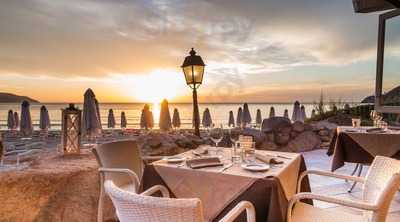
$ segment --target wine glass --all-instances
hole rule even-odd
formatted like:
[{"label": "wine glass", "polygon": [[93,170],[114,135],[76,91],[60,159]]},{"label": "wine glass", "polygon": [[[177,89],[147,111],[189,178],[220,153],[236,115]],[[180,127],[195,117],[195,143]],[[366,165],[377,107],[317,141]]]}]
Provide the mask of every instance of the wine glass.
[{"label": "wine glass", "polygon": [[223,137],[223,130],[222,128],[214,127],[216,128],[212,128],[208,131],[209,133],[209,138],[214,142],[215,146],[215,151],[217,155],[218,152],[218,143],[220,143],[222,141]]},{"label": "wine glass", "polygon": [[209,131],[210,133],[210,137],[213,142],[214,142],[216,148],[218,146],[218,142],[219,144],[222,140],[223,136],[223,130],[220,128],[213,128]]},{"label": "wine glass", "polygon": [[241,157],[241,153],[239,145],[238,147],[239,133],[240,135],[239,131],[233,131],[231,128],[229,132],[230,139],[232,143],[232,158],[231,158],[233,163],[240,163]]}]

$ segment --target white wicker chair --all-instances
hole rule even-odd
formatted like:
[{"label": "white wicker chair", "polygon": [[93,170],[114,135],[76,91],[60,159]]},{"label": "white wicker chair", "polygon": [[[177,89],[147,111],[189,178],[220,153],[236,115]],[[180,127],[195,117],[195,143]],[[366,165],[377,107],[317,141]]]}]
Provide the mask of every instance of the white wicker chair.
[{"label": "white wicker chair", "polygon": [[[365,178],[336,174],[329,172],[311,170],[303,173],[299,178],[298,191],[302,180],[308,174],[313,174],[341,179],[345,179],[358,182],[363,184],[363,193],[362,200],[358,201],[348,200],[310,193],[299,193],[294,196],[289,203],[287,218],[287,222],[326,222],[331,221],[350,222],[361,221],[384,222],[386,218],[391,202],[400,185],[400,161],[388,157],[376,156]],[[347,213],[341,211],[337,211],[322,209],[300,202],[301,199],[313,199],[325,202],[332,203],[344,206],[363,210],[363,214],[359,215]]]},{"label": "white wicker chair", "polygon": [[138,190],[140,179],[143,169],[143,163],[141,158],[139,149],[135,141],[120,141],[103,144],[92,150],[100,166],[99,170],[100,174],[100,192],[98,206],[98,222],[102,222],[103,220],[104,189],[103,185],[105,180],[111,180],[120,187],[131,192],[137,192]]},{"label": "white wicker chair", "polygon": [[[104,185],[106,193],[110,196],[117,211],[118,219],[122,222],[189,222],[204,222],[203,211],[201,202],[198,198],[184,199],[175,199],[169,198],[169,192],[164,186],[158,185],[152,187],[143,193],[139,194],[127,191],[119,188],[112,181],[107,180]],[[253,205],[247,201],[242,201],[220,220],[220,222],[232,222],[246,209],[247,221],[250,222],[255,222],[255,211]],[[155,197],[149,196],[159,191],[163,197]]]}]

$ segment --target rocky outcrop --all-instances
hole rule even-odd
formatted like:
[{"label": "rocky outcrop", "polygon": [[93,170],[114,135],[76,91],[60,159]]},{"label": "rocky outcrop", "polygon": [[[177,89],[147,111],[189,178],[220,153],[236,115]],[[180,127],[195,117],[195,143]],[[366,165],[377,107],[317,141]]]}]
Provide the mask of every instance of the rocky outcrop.
[{"label": "rocky outcrop", "polygon": [[351,126],[352,124],[352,116],[350,114],[338,113],[337,114],[331,117],[327,118],[327,121],[338,125],[347,126]]},{"label": "rocky outcrop", "polygon": [[263,121],[261,132],[263,132],[264,136],[262,136],[263,140],[256,143],[257,148],[268,150],[275,150],[295,152],[302,152],[320,148],[327,148],[332,138],[337,126],[336,124],[326,121],[314,123],[305,123],[298,121],[292,123],[287,118],[281,117],[272,117]]},{"label": "rocky outcrop", "polygon": [[288,118],[282,117],[270,117],[272,118],[265,119],[263,120],[261,128],[263,132],[268,133],[274,131],[278,131],[283,128],[289,127],[291,126],[291,122]]},{"label": "rocky outcrop", "polygon": [[185,133],[181,134],[170,132],[172,133],[152,132],[147,133],[149,134],[140,135],[136,140],[141,148],[144,155],[154,156],[171,155],[183,152],[188,149],[193,149],[197,148],[200,144],[209,144],[208,139],[203,139],[195,135],[189,133]]}]

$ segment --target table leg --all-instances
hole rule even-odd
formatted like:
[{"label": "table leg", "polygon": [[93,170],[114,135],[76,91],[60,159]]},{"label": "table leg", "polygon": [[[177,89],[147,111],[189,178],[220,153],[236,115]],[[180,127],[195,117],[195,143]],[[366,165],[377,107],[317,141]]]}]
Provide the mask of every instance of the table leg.
[{"label": "table leg", "polygon": [[[359,165],[357,176],[360,177],[362,172],[363,166],[364,165],[360,164]],[[348,193],[351,193],[355,187],[357,183],[358,182],[353,182],[352,186],[351,187],[348,191]]]},{"label": "table leg", "polygon": [[[360,164],[357,163],[351,174],[352,177],[356,172]],[[345,181],[348,182],[347,178]]]}]

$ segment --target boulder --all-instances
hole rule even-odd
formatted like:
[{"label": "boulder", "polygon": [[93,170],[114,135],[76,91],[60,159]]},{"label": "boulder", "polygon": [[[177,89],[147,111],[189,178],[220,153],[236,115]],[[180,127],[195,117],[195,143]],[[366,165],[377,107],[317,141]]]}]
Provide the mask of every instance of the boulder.
[{"label": "boulder", "polygon": [[265,141],[273,142],[274,140],[274,135],[271,131],[271,133],[265,133]]},{"label": "boulder", "polygon": [[336,130],[337,126],[338,126],[337,124],[326,121],[318,121],[320,122],[313,123],[312,126],[314,131],[319,131],[324,129],[335,130]]},{"label": "boulder", "polygon": [[304,131],[305,129],[305,125],[304,123],[300,121],[297,121],[293,123],[292,126],[293,131],[294,131],[298,133],[300,133]]},{"label": "boulder", "polygon": [[320,136],[321,141],[324,142],[330,142],[332,138],[329,136]]},{"label": "boulder", "polygon": [[343,126],[351,126],[352,124],[352,116],[350,114],[338,113],[337,115],[330,117],[327,120],[328,122]]},{"label": "boulder", "polygon": [[274,141],[276,144],[281,146],[284,145],[288,144],[288,143],[290,140],[290,134],[278,133],[274,133]]},{"label": "boulder", "polygon": [[176,140],[175,139],[175,144],[183,148],[187,148],[192,149],[196,147],[196,146],[192,141],[185,137],[182,137],[180,138]]},{"label": "boulder", "polygon": [[297,152],[301,152],[308,151],[319,148],[321,141],[318,135],[311,131],[306,131],[302,133],[301,133],[294,139],[289,142],[285,148],[282,148],[286,151]]},{"label": "boulder", "polygon": [[320,148],[327,149],[325,148],[329,148],[330,144],[330,142],[323,142],[320,144]]},{"label": "boulder", "polygon": [[313,129],[312,125],[311,125],[307,123],[308,124],[304,124],[304,131],[312,131]]},{"label": "boulder", "polygon": [[266,141],[262,142],[258,147],[257,145],[257,149],[264,150],[279,150],[279,146],[277,146],[274,142],[270,141]]},{"label": "boulder", "polygon": [[328,136],[330,134],[329,130],[325,129],[320,130],[318,133],[320,136]]},{"label": "boulder", "polygon": [[263,120],[261,130],[263,132],[268,132],[279,131],[279,129],[286,127],[291,127],[291,122],[288,118],[282,117],[270,117],[272,118],[265,119]]},{"label": "boulder", "polygon": [[258,129],[250,128],[246,128],[242,130],[242,135],[248,136],[252,136],[254,141],[258,144],[261,144],[265,139],[266,135],[259,130]]}]

